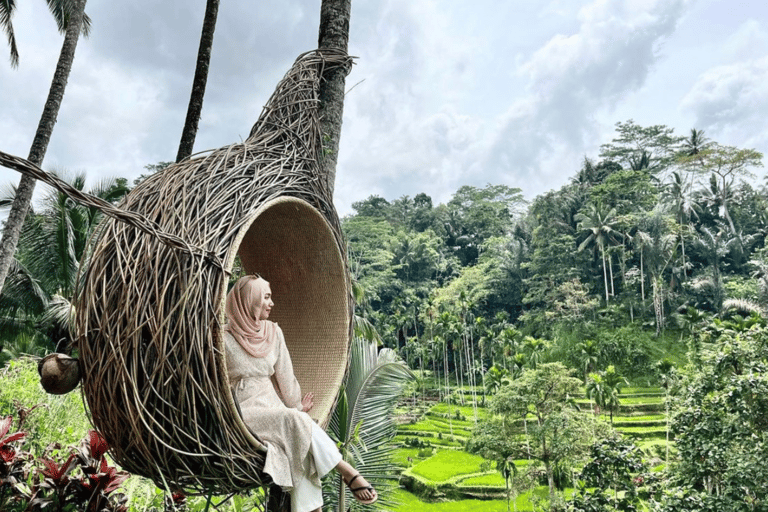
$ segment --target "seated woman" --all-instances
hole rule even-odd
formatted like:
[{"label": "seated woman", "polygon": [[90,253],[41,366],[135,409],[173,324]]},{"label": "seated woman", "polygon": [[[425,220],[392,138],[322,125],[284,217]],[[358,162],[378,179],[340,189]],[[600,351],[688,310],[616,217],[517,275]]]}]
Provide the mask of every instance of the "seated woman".
[{"label": "seated woman", "polygon": [[294,375],[291,359],[280,327],[267,319],[274,304],[269,283],[258,276],[246,276],[237,281],[227,297],[226,308],[229,323],[223,328],[230,385],[235,389],[244,422],[268,445],[264,471],[272,477],[273,482],[290,492],[292,512],[320,511],[323,503],[320,479],[334,468],[339,472],[357,500],[366,505],[376,501],[377,493],[369,484],[350,464],[343,460],[335,444],[307,413],[313,406],[313,393],[307,393],[302,399],[299,384]]}]

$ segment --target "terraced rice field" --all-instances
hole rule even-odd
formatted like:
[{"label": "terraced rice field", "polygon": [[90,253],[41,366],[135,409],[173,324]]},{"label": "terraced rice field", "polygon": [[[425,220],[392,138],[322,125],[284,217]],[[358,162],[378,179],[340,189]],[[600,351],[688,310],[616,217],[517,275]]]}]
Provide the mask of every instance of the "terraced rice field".
[{"label": "terraced rice field", "polygon": [[[398,491],[396,498],[400,505],[395,510],[418,510],[447,512],[469,510],[507,510],[504,498],[505,481],[495,469],[495,463],[462,451],[475,425],[475,410],[472,406],[437,403],[427,409],[418,417],[398,426],[395,442],[399,444],[393,459],[402,469],[404,478],[419,482],[438,497],[443,496],[441,503],[425,503],[404,488]],[[663,393],[658,388],[627,388],[620,396],[621,405],[613,418],[613,427],[635,442],[648,456],[655,466],[662,467],[660,456],[666,451],[666,422],[664,414]],[[516,498],[518,510],[532,510],[529,492]],[[477,421],[484,421],[489,413],[480,406],[477,410]],[[578,400],[586,411],[593,409],[588,399]],[[517,460],[516,465],[519,471],[531,462],[527,460]],[[479,495],[495,499],[478,501],[471,498]],[[547,494],[546,486],[530,492]],[[423,448],[406,446],[420,441]],[[608,415],[600,414],[601,419],[609,421]],[[460,499],[463,494],[468,499]]]}]

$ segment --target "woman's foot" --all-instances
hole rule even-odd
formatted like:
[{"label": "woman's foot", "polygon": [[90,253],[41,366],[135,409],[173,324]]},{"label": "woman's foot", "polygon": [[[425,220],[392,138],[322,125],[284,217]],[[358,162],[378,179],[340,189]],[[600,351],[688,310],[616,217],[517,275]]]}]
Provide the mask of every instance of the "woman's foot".
[{"label": "woman's foot", "polygon": [[346,483],[356,500],[362,504],[368,505],[374,503],[377,499],[377,494],[374,488],[358,473],[350,478]]}]

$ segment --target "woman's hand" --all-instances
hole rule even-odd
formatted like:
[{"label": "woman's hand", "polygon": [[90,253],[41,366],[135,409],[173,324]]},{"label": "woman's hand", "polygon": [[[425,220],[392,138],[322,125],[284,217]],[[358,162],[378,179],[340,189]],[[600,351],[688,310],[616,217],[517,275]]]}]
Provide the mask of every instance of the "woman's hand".
[{"label": "woman's hand", "polygon": [[308,412],[312,409],[314,405],[314,400],[313,402],[314,397],[313,393],[310,392],[305,395],[301,402],[303,412]]}]

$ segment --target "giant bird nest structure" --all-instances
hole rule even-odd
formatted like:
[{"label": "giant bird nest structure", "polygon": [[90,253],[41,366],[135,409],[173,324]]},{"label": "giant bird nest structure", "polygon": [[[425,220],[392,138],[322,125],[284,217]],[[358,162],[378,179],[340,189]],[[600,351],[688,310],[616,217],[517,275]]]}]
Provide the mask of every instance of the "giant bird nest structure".
[{"label": "giant bird nest structure", "polygon": [[272,283],[276,305],[272,317],[283,329],[302,389],[315,392],[314,418],[326,425],[346,369],[351,323],[351,297],[339,222],[325,182],[319,175],[322,148],[318,109],[318,90],[322,74],[330,66],[350,66],[347,54],[323,50],[300,55],[269,101],[247,140],[174,164],[138,185],[120,206],[123,215],[102,223],[76,304],[76,341],[83,372],[83,392],[94,424],[113,447],[115,460],[128,471],[151,478],[159,485],[225,492],[261,485],[265,448],[243,423],[229,389],[222,337],[225,298],[232,272],[257,273]]}]

